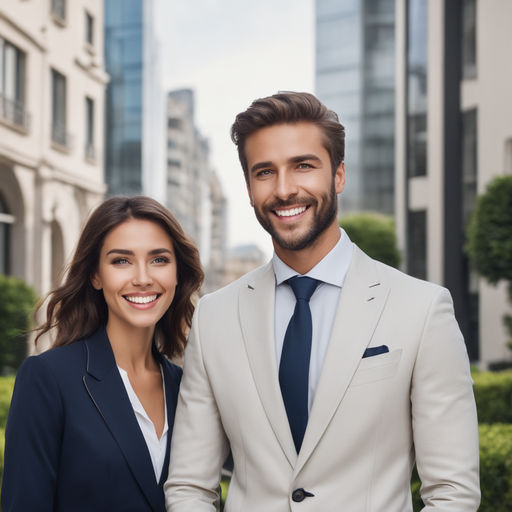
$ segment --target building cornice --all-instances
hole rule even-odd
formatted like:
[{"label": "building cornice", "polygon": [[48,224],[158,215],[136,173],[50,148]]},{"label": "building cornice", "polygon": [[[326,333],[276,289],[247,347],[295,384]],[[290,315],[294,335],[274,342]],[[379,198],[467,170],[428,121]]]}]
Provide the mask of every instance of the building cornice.
[{"label": "building cornice", "polygon": [[110,81],[110,77],[104,70],[99,67],[95,63],[92,59],[88,62],[80,56],[74,58],[74,63],[82,70],[86,72],[89,76],[91,78],[97,82],[102,85],[106,85]]},{"label": "building cornice", "polygon": [[40,50],[44,52],[48,49],[43,42],[39,40],[32,34],[26,30],[20,25],[14,21],[11,17],[9,17],[6,11],[0,7],[0,20],[3,20],[19,33],[33,44]]}]

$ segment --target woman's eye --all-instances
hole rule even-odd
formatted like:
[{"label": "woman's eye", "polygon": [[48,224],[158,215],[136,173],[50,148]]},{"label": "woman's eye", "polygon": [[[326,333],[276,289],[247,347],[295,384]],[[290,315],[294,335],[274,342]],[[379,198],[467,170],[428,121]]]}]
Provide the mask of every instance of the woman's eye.
[{"label": "woman's eye", "polygon": [[159,256],[153,260],[153,263],[161,264],[162,263],[169,263],[169,259],[168,258],[163,256]]},{"label": "woman's eye", "polygon": [[115,265],[122,265],[127,264],[129,263],[128,259],[124,258],[117,258],[112,261],[112,263]]}]

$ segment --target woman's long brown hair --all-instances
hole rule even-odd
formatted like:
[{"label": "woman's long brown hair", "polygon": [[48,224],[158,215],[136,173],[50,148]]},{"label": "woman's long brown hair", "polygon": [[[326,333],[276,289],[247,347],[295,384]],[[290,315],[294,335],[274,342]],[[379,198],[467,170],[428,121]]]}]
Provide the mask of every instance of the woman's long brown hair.
[{"label": "woman's long brown hair", "polygon": [[108,310],[102,291],[94,288],[91,282],[91,277],[97,269],[101,249],[106,235],[115,227],[132,218],[152,221],[161,226],[170,236],[176,253],[178,282],[174,298],[169,308],[155,326],[155,336],[158,350],[169,357],[182,355],[186,342],[186,337],[191,324],[194,307],[192,296],[199,290],[204,277],[197,248],[184,232],[178,222],[169,210],[156,201],[146,196],[123,197],[117,196],[106,200],[95,209],[89,218],[81,234],[64,283],[50,293],[48,299],[46,321],[37,329],[36,344],[40,337],[52,329],[56,328],[56,338],[51,346],[55,347],[67,345],[90,335],[107,322]]}]

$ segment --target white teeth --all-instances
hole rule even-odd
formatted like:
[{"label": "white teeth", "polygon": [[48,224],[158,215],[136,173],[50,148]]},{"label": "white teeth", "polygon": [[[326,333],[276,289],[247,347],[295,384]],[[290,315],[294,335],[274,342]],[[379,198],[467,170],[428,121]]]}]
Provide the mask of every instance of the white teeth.
[{"label": "white teeth", "polygon": [[133,303],[141,304],[145,304],[154,301],[157,297],[156,293],[155,295],[143,296],[125,296],[126,300]]},{"label": "white teeth", "polygon": [[304,207],[300,207],[284,210],[275,210],[275,212],[278,216],[282,216],[285,217],[297,215],[305,211],[306,210],[306,206],[302,206]]}]

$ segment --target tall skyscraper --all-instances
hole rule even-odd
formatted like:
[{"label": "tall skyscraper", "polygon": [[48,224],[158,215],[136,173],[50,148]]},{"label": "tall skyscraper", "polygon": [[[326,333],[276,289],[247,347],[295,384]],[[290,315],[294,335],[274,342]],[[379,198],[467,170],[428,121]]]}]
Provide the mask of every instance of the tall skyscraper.
[{"label": "tall skyscraper", "polygon": [[389,214],[394,212],[394,84],[395,60],[394,0],[316,0],[316,94],[326,105],[337,113],[346,130],[346,156],[347,186],[341,197],[341,212],[372,211]]},{"label": "tall skyscraper", "polygon": [[133,194],[144,193],[165,202],[165,97],[160,81],[159,46],[155,38],[154,15],[155,0],[105,0],[105,53],[106,69],[110,76],[106,100],[106,178],[109,194]]}]

